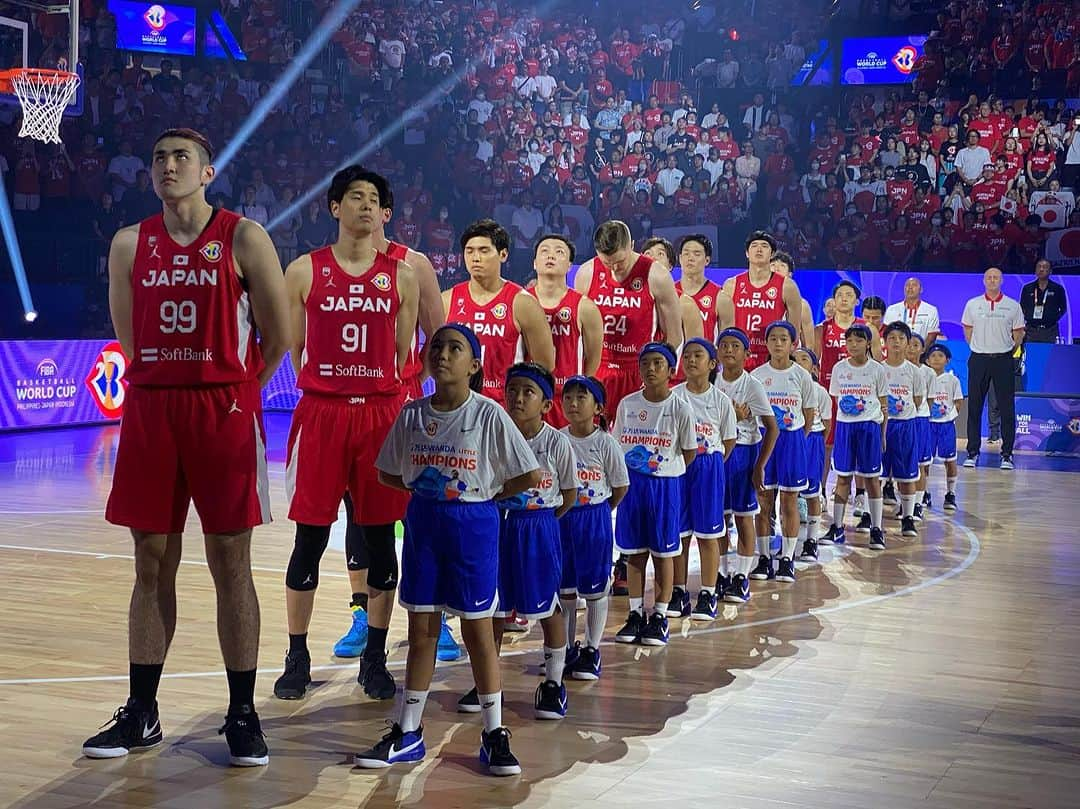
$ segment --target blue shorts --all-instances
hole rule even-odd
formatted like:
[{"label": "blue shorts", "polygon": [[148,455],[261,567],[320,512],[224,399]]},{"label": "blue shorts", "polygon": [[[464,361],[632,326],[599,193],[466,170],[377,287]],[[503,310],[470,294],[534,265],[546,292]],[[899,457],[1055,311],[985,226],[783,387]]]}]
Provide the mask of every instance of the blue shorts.
[{"label": "blue shorts", "polygon": [[864,477],[875,477],[881,475],[882,463],[882,432],[880,423],[871,421],[847,422],[837,420],[832,458],[832,465],[838,476],[849,477],[853,475]]},{"label": "blue shorts", "polygon": [[578,595],[587,599],[597,599],[606,596],[613,566],[613,553],[614,539],[610,506],[606,503],[577,505],[559,519],[559,525],[562,543],[562,573],[559,591],[564,596]]},{"label": "blue shorts", "polygon": [[414,496],[409,501],[406,513],[399,593],[399,601],[407,611],[432,613],[443,611],[468,619],[490,618],[495,611],[498,577],[500,520],[499,509],[491,502],[472,503],[438,501]]},{"label": "blue shorts", "polygon": [[821,489],[821,479],[824,468],[825,458],[825,431],[810,432],[806,438],[806,455],[807,485],[804,491],[805,496],[811,497],[819,494]]},{"label": "blue shorts", "polygon": [[684,539],[693,535],[701,539],[717,539],[727,533],[724,511],[725,489],[725,466],[722,451],[697,455],[684,476],[680,534]]},{"label": "blue shorts", "polygon": [[760,442],[752,445],[736,444],[725,461],[725,514],[733,514],[737,516],[754,516],[760,511],[752,476],[753,471],[758,461],[760,450]]},{"label": "blue shorts", "polygon": [[498,617],[505,617],[516,611],[519,616],[532,620],[539,620],[552,616],[558,604],[559,588],[562,571],[562,552],[559,525],[552,508],[529,510],[508,510],[502,524],[498,564],[498,605],[494,613]]},{"label": "blue shorts", "polygon": [[902,420],[890,419],[887,424],[886,443],[883,460],[883,476],[899,482],[913,482],[919,479],[918,456],[918,426],[915,419]]},{"label": "blue shorts", "polygon": [[915,418],[917,439],[917,459],[920,466],[932,464],[933,454],[931,442],[930,427],[929,417],[924,416]]},{"label": "blue shorts", "polygon": [[681,554],[680,523],[682,504],[682,477],[657,477],[629,471],[629,489],[617,510],[615,533],[616,546],[621,553],[629,555],[648,553],[658,557],[673,557]]},{"label": "blue shorts", "polygon": [[806,468],[806,444],[805,435],[802,429],[780,431],[772,453],[767,461],[764,477],[765,488],[790,492],[801,492],[807,487],[808,479]]},{"label": "blue shorts", "polygon": [[930,422],[930,440],[932,456],[944,461],[955,461],[957,457],[957,440],[955,422]]}]

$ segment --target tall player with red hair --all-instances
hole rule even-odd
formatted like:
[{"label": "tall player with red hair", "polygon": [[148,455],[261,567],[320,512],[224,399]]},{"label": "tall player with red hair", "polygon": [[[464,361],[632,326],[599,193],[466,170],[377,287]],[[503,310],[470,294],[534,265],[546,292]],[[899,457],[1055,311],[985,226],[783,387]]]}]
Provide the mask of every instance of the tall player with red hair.
[{"label": "tall player with red hair", "polygon": [[765,327],[779,320],[787,320],[798,326],[802,318],[802,297],[794,281],[771,269],[770,263],[776,250],[776,242],[770,233],[759,230],[748,235],[745,244],[745,252],[748,262],[748,270],[725,281],[723,290],[733,301],[733,321],[719,323],[722,329],[731,326],[741,329],[750,338],[750,346],[746,356],[745,370],[750,371],[770,360],[765,338]]},{"label": "tall player with red hair", "polygon": [[182,534],[192,500],[202,523],[206,559],[216,588],[218,636],[228,678],[229,706],[223,729],[233,766],[265,766],[269,756],[254,705],[260,622],[259,606],[251,575],[250,546],[252,528],[271,520],[260,387],[270,381],[290,341],[285,283],[273,243],[261,226],[228,210],[215,210],[206,200],[206,186],[214,179],[211,144],[203,134],[189,129],[169,129],[154,143],[151,176],[164,210],[115,234],[109,254],[109,303],[114,329],[130,362],[128,390],[106,520],[130,528],[134,540],[135,582],[128,615],[130,696],[107,728],[84,742],[83,754],[93,758],[114,758],[161,744],[163,736],[157,701],[158,686],[176,623],[176,573],[181,560]]}]

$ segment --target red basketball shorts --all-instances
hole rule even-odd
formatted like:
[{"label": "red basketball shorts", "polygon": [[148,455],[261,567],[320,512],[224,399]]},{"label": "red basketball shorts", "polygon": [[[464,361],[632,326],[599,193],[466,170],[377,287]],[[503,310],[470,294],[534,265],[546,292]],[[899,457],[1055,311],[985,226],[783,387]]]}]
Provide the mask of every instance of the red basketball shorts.
[{"label": "red basketball shorts", "polygon": [[424,396],[422,384],[422,374],[417,375],[404,378],[402,381],[402,391],[404,395],[404,402],[416,401]]},{"label": "red basketball shorts", "polygon": [[159,534],[183,532],[190,502],[194,501],[205,534],[235,534],[270,521],[269,492],[259,383],[254,380],[237,384],[196,388],[129,387],[123,415],[112,488],[106,510],[107,521],[142,532]]},{"label": "red basketball shorts", "polygon": [[597,372],[596,377],[604,386],[606,399],[604,413],[609,423],[613,424],[619,403],[627,396],[642,389],[642,384],[638,367],[636,363],[624,365],[607,362],[603,362]]},{"label": "red basketball shorts", "polygon": [[328,397],[306,394],[301,399],[293,415],[288,442],[286,489],[290,503],[289,518],[296,522],[313,525],[330,525],[336,520],[343,495],[348,490],[354,505],[353,522],[362,525],[383,525],[403,519],[408,502],[409,494],[379,484],[375,460],[401,408],[402,397]]}]

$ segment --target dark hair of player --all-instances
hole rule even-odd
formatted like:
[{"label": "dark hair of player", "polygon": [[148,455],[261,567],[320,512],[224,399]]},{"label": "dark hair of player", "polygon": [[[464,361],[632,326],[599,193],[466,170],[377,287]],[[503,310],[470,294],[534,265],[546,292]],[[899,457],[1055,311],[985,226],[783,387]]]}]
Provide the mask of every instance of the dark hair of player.
[{"label": "dark hair of player", "polygon": [[748,250],[751,244],[755,241],[766,241],[775,253],[777,246],[775,239],[769,232],[762,230],[755,230],[747,236],[744,246],[744,250]]},{"label": "dark hair of player", "polygon": [[679,252],[681,253],[686,244],[692,242],[698,243],[703,248],[707,258],[711,259],[713,252],[713,247],[711,241],[703,234],[696,233],[692,234],[688,234],[681,239],[679,243]]},{"label": "dark hair of player", "polygon": [[179,138],[193,142],[198,148],[199,154],[205,166],[212,162],[214,150],[209,138],[197,130],[182,127],[180,128],[169,128],[160,133],[154,143],[155,148],[161,140],[168,138]]},{"label": "dark hair of player", "polygon": [[472,238],[487,237],[498,252],[509,251],[511,242],[509,233],[505,228],[493,219],[486,218],[475,221],[466,227],[459,240],[460,247],[463,252],[466,245]]},{"label": "dark hair of player", "polygon": [[610,255],[621,249],[632,247],[632,238],[628,226],[620,220],[611,220],[601,224],[594,233],[594,247],[597,253]]},{"label": "dark hair of player", "polygon": [[879,311],[883,313],[885,312],[887,307],[885,302],[880,296],[869,296],[862,301],[862,310],[864,313],[868,310]]},{"label": "dark hair of player", "polygon": [[769,262],[779,262],[785,265],[788,271],[789,276],[793,276],[795,271],[795,263],[793,258],[789,253],[782,251],[775,252]]},{"label": "dark hair of player", "polygon": [[374,186],[378,193],[380,207],[384,209],[392,209],[393,205],[389,182],[380,174],[366,170],[357,163],[346,167],[335,174],[328,189],[327,198],[328,208],[335,203],[340,204],[348,191],[351,185],[358,182],[366,182]]},{"label": "dark hair of player", "polygon": [[676,255],[674,246],[670,241],[662,237],[654,236],[645,241],[642,247],[642,252],[645,252],[656,246],[662,247],[668,260],[669,266],[674,267],[676,264]]},{"label": "dark hair of player", "polygon": [[891,333],[898,332],[904,335],[906,339],[910,339],[912,333],[910,327],[902,321],[894,321],[885,327],[883,336],[887,338]]}]

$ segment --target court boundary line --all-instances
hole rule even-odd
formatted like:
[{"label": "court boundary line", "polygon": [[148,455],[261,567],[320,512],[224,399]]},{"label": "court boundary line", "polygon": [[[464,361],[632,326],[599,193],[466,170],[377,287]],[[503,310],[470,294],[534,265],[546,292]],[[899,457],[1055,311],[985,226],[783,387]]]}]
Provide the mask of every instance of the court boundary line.
[{"label": "court boundary line", "polygon": [[[716,634],[784,623],[877,604],[924,590],[959,576],[972,566],[981,553],[981,543],[976,533],[965,525],[954,523],[947,525],[965,535],[969,544],[968,552],[962,560],[949,569],[930,578],[895,591],[832,605],[814,608],[800,612],[742,623],[691,630],[684,637]],[[129,674],[116,675],[95,675],[71,677],[0,679],[0,686],[102,682],[127,682]],[[224,669],[214,671],[165,673],[161,679],[189,679],[225,676]],[[359,662],[324,664],[310,667],[312,671],[356,670]],[[90,552],[54,550],[48,552],[95,556],[102,558],[134,558],[121,555],[97,554]],[[503,651],[501,658],[517,657],[535,653],[534,648]],[[280,674],[282,668],[258,668],[257,675]],[[468,665],[468,659],[464,657],[460,660],[442,664],[446,666]],[[404,668],[405,660],[388,662],[387,668]],[[601,646],[626,645],[608,641]],[[190,560],[190,564],[199,564],[205,566],[205,562]],[[8,549],[12,546],[0,545],[0,549]]]}]

